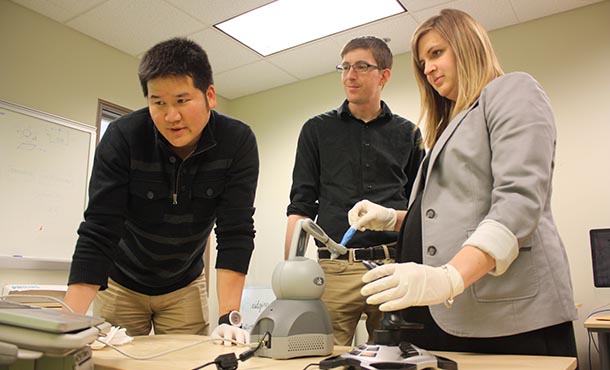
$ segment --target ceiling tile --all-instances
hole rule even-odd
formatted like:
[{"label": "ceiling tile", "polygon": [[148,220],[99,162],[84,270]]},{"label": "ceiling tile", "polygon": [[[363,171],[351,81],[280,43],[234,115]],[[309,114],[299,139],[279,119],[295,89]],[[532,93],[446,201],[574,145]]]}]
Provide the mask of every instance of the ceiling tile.
[{"label": "ceiling tile", "polygon": [[519,20],[523,22],[553,14],[570,10],[575,8],[592,4],[602,0],[538,0],[534,1],[528,0],[511,0],[512,5]]},{"label": "ceiling tile", "polygon": [[242,14],[248,11],[275,1],[273,0],[189,0],[165,0],[173,5],[189,14],[204,23],[211,26],[220,22]]},{"label": "ceiling tile", "polygon": [[297,79],[266,61],[259,61],[233,70],[229,72],[220,73],[214,76],[217,93],[228,99],[232,99],[275,87],[298,81]]},{"label": "ceiling tile", "polygon": [[139,57],[154,44],[172,37],[181,36],[188,37],[201,44],[208,53],[215,73],[217,89],[221,95],[231,99],[330,72],[340,60],[339,53],[344,44],[354,37],[368,35],[391,39],[389,45],[394,55],[410,51],[410,37],[418,23],[438,13],[441,9],[449,7],[464,10],[476,18],[490,31],[499,28],[588,5],[603,0],[399,0],[408,12],[340,33],[264,58],[220,31],[214,29],[212,25],[274,1],[272,0],[31,0],[10,0],[15,3],[48,17],[133,56]]},{"label": "ceiling tile", "polygon": [[335,71],[335,67],[341,60],[340,53],[342,45],[338,44],[334,39],[326,38],[297,47],[271,56],[266,58],[270,62],[299,79],[305,79],[314,77],[323,74]]},{"label": "ceiling tile", "polygon": [[468,13],[478,21],[489,31],[518,23],[517,17],[509,0],[487,0],[483,1],[477,0],[458,0],[452,2],[412,13],[412,14],[419,22],[423,22],[430,17],[439,14],[440,10],[447,8],[459,9]]},{"label": "ceiling tile", "polygon": [[451,2],[453,0],[400,0],[399,2],[410,12],[417,11],[428,8],[433,7]]},{"label": "ceiling tile", "polygon": [[488,30],[498,29],[512,25],[519,22],[509,0],[488,0],[484,1],[476,0],[460,0],[456,3],[461,9],[468,13],[480,22]]},{"label": "ceiling tile", "polygon": [[418,25],[409,13],[404,13],[376,22],[337,34],[333,37],[341,46],[345,45],[348,41],[356,37],[369,35],[381,38],[390,38],[389,47],[394,55],[406,52],[410,50],[410,37]]},{"label": "ceiling tile", "polygon": [[67,25],[83,33],[134,56],[138,55],[157,43],[172,37],[189,35],[204,28],[202,24],[190,16],[162,0],[110,0],[88,12],[68,22]]},{"label": "ceiling tile", "polygon": [[44,15],[61,23],[63,23],[73,18],[103,2],[104,0],[11,0],[15,3]]},{"label": "ceiling tile", "polygon": [[198,43],[204,48],[208,55],[213,69],[215,73],[220,73],[263,59],[258,54],[242,45],[233,39],[227,36],[223,33],[213,28],[206,29],[188,37]]}]

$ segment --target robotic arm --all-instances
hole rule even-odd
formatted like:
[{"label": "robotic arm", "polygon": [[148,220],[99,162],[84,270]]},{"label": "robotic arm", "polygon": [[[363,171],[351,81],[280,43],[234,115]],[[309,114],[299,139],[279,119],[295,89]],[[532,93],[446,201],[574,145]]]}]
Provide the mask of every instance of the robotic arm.
[{"label": "robotic arm", "polygon": [[335,259],[340,255],[347,253],[347,248],[331,239],[313,220],[306,218],[307,219],[298,220],[292,240],[288,260],[293,259],[296,257],[304,257],[307,247],[307,234],[309,234],[326,246],[329,250],[331,254],[331,259]]}]

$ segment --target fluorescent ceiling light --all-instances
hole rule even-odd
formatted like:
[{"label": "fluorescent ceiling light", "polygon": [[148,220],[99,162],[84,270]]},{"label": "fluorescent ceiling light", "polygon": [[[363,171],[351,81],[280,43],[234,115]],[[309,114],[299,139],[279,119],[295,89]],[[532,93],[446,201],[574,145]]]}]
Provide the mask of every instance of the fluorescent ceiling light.
[{"label": "fluorescent ceiling light", "polygon": [[397,0],[279,0],[215,25],[219,29],[261,55],[265,56],[330,35],[406,11]]}]

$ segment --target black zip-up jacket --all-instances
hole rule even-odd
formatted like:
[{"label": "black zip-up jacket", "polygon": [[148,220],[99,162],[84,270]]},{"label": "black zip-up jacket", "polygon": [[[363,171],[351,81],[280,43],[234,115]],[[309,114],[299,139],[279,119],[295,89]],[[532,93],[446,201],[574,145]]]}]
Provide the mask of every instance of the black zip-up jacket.
[{"label": "black zip-up jacket", "polygon": [[108,276],[131,290],[149,295],[165,294],[187,285],[200,275],[203,269],[202,255],[205,249],[206,241],[214,225],[218,247],[216,267],[247,273],[254,245],[253,207],[259,171],[259,158],[255,136],[250,127],[242,122],[213,111],[198,143],[196,151],[184,161],[171,150],[168,143],[155,127],[148,110],[144,108],[124,116],[110,124],[96,150],[89,190],[89,203],[78,231],[79,236],[72,260],[69,283],[86,283],[98,285],[106,289]]}]

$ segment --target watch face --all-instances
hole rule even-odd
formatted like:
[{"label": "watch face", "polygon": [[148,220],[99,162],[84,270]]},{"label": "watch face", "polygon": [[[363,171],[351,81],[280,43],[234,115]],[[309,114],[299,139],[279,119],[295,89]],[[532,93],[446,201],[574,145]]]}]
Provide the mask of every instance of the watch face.
[{"label": "watch face", "polygon": [[242,317],[240,312],[238,311],[231,311],[229,314],[229,323],[234,326],[240,326],[242,323]]}]

